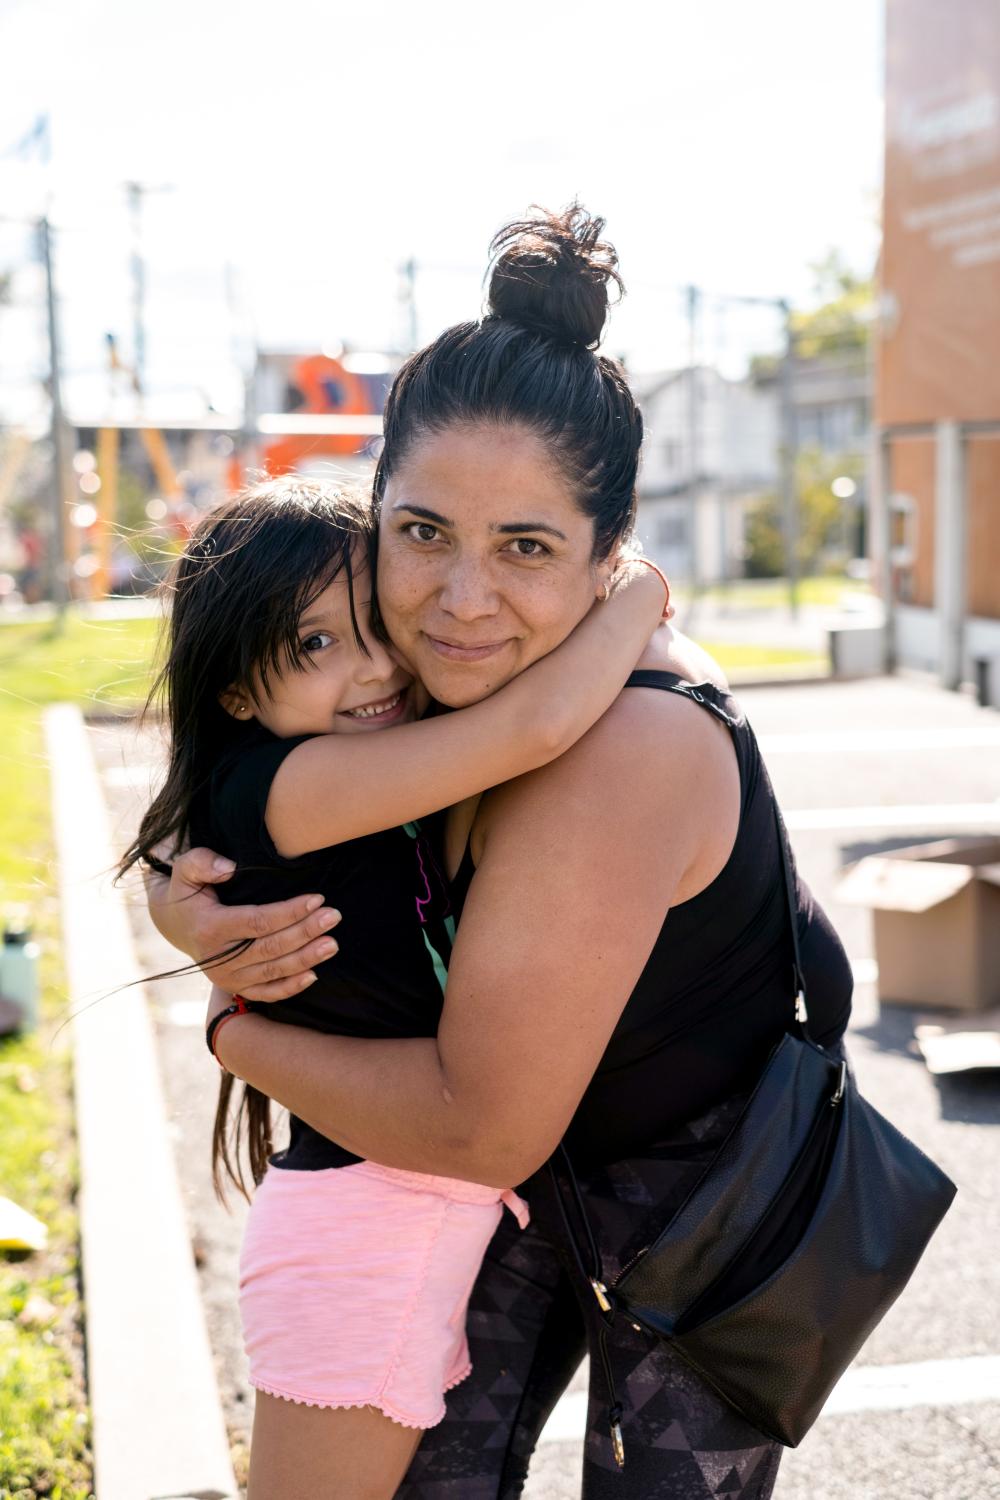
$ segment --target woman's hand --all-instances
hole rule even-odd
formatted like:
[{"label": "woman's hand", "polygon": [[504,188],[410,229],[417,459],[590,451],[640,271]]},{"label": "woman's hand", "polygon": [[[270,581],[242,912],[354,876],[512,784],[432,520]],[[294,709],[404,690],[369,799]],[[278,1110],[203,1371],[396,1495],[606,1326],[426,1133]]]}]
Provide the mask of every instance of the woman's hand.
[{"label": "woman's hand", "polygon": [[[341,921],[339,913],[325,906],[322,894],[307,895],[265,905],[225,906],[211,888],[230,878],[236,866],[207,849],[195,848],[174,858],[171,878],[150,873],[146,879],[150,913],[156,927],[169,942],[191,957],[220,989],[255,1000],[276,1001],[299,994],[316,980],[311,967],[337,951],[337,942],[326,934]],[[219,957],[248,938],[249,945],[227,958]]]}]

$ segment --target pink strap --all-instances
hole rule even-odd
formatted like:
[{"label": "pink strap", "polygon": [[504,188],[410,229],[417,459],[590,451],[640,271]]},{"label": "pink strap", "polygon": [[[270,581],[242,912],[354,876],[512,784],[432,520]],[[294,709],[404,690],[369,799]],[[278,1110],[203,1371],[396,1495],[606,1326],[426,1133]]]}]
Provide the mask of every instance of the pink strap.
[{"label": "pink strap", "polygon": [[512,1189],[506,1189],[501,1192],[500,1201],[510,1210],[517,1220],[520,1229],[525,1230],[530,1220],[530,1211],[526,1202]]}]

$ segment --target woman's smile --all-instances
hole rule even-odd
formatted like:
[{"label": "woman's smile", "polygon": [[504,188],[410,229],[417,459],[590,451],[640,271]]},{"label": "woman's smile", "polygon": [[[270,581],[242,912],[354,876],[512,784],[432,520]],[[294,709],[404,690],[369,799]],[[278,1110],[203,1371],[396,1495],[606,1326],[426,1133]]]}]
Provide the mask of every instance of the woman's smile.
[{"label": "woman's smile", "polygon": [[444,658],[451,661],[476,663],[497,655],[513,643],[511,638],[485,643],[466,643],[453,638],[444,638],[424,632],[424,636],[431,648]]}]

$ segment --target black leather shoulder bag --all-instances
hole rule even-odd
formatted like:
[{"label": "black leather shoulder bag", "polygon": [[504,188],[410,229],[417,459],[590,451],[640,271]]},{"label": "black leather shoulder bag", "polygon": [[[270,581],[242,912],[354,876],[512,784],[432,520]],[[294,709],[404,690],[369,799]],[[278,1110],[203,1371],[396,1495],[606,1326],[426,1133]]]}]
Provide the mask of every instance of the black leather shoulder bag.
[{"label": "black leather shoulder bag", "polygon": [[957,1190],[937,1165],[859,1095],[849,1068],[810,1039],[798,935],[795,883],[786,832],[776,802],[775,811],[794,954],[793,993],[789,1002],[789,1031],[780,1039],[730,1133],[689,1194],[652,1244],[606,1287],[598,1249],[575,1175],[563,1147],[559,1152],[586,1237],[593,1272],[588,1273],[566,1210],[553,1162],[553,1177],[566,1228],[582,1271],[592,1286],[605,1319],[599,1350],[610,1390],[612,1435],[617,1461],[624,1463],[620,1419],[605,1337],[619,1316],[664,1340],[758,1430],[785,1445],[796,1447],[815,1420],[835,1384],[905,1286]]}]

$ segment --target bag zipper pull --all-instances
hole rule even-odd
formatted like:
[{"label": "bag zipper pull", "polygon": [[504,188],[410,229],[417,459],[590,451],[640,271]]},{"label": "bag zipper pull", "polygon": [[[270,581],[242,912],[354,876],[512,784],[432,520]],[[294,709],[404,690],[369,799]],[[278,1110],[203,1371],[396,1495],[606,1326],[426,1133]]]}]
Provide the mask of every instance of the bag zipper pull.
[{"label": "bag zipper pull", "polygon": [[607,1288],[604,1283],[594,1277],[590,1277],[590,1282],[599,1306],[602,1312],[606,1314],[612,1312],[612,1304],[608,1296]]},{"label": "bag zipper pull", "polygon": [[609,1421],[614,1459],[619,1470],[624,1469],[625,1459],[624,1446],[621,1425],[622,1407],[616,1403],[609,1411]]},{"label": "bag zipper pull", "polygon": [[847,1071],[847,1066],[846,1062],[842,1062],[840,1066],[840,1073],[836,1089],[830,1100],[831,1106],[837,1106],[842,1100],[845,1090]]}]

